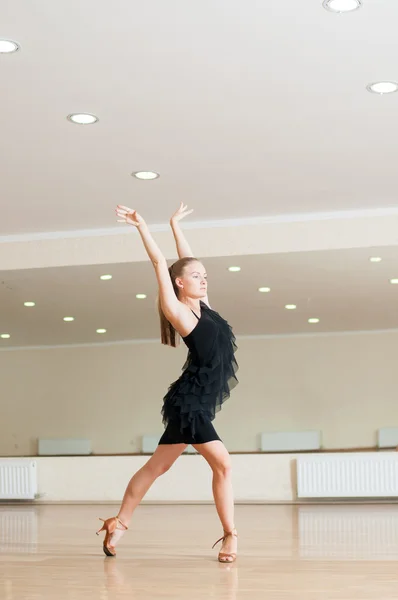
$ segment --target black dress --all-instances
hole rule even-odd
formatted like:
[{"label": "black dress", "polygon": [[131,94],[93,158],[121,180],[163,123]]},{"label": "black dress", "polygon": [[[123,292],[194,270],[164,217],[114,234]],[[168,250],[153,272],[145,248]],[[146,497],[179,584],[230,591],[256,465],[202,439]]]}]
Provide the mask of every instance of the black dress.
[{"label": "black dress", "polygon": [[182,375],[171,385],[163,400],[162,415],[166,429],[158,444],[173,444],[177,443],[198,444],[216,440],[220,440],[212,424],[213,419],[238,382],[236,375],[238,366],[234,355],[237,349],[235,337],[229,324],[216,312],[201,301],[201,317],[195,315],[199,321],[189,335],[182,338],[189,351]]}]

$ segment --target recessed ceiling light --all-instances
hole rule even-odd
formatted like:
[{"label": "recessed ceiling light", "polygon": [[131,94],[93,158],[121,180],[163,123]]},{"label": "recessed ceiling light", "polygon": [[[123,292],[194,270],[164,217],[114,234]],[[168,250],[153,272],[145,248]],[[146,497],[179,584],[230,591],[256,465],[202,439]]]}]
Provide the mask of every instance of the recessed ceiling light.
[{"label": "recessed ceiling light", "polygon": [[320,320],[317,318],[310,318],[309,320],[308,318],[308,323],[319,323]]},{"label": "recessed ceiling light", "polygon": [[10,334],[4,333],[0,335],[1,338],[4,339],[9,339],[11,337]]},{"label": "recessed ceiling light", "polygon": [[327,10],[337,13],[350,12],[359,9],[362,5],[362,0],[324,0],[323,7]]},{"label": "recessed ceiling light", "polygon": [[240,267],[236,266],[231,266],[227,269],[231,272],[238,272],[242,269]]},{"label": "recessed ceiling light", "polygon": [[95,115],[87,113],[75,113],[67,116],[67,119],[72,122],[76,124],[85,125],[92,124],[98,122],[99,119]]},{"label": "recessed ceiling light", "polygon": [[372,93],[375,93],[381,95],[397,92],[398,88],[398,83],[391,81],[382,81],[380,82],[375,82],[371,84],[367,85],[367,90]]},{"label": "recessed ceiling light", "polygon": [[109,275],[104,275],[100,276],[100,279],[103,280],[110,280],[112,279],[112,275],[108,274]]},{"label": "recessed ceiling light", "polygon": [[99,334],[103,334],[106,333],[107,330],[105,329],[98,329],[95,331]]},{"label": "recessed ceiling light", "polygon": [[136,298],[139,299],[143,299],[147,298],[146,294],[136,294]]},{"label": "recessed ceiling light", "polygon": [[21,48],[20,47],[18,43],[14,41],[1,39],[0,42],[0,53],[12,53],[17,51]]},{"label": "recessed ceiling light", "polygon": [[297,308],[297,306],[293,304],[287,304],[289,305],[285,305],[285,308],[289,310],[293,310]]},{"label": "recessed ceiling light", "polygon": [[62,319],[66,322],[70,322],[75,320],[74,317],[67,317],[69,316],[65,317]]},{"label": "recessed ceiling light", "polygon": [[35,302],[24,302],[24,306],[27,307],[33,307],[35,306]]},{"label": "recessed ceiling light", "polygon": [[133,172],[132,175],[138,179],[145,180],[152,180],[160,177],[159,173],[151,171],[136,171],[138,172]]},{"label": "recessed ceiling light", "polygon": [[398,279],[390,279],[390,283],[393,284],[398,284]]},{"label": "recessed ceiling light", "polygon": [[272,290],[268,287],[260,287],[258,290],[259,292],[264,293],[270,292]]},{"label": "recessed ceiling light", "polygon": [[382,258],[380,257],[370,257],[370,262],[372,262],[377,263],[382,261]]}]

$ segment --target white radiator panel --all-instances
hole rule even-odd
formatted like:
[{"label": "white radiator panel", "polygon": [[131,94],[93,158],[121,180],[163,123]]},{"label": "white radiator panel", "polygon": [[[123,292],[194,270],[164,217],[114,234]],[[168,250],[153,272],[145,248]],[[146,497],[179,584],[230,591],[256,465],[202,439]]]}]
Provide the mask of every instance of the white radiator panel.
[{"label": "white radiator panel", "polygon": [[398,497],[398,453],[394,452],[384,453],[346,453],[315,455],[302,455],[297,458],[297,493],[299,498],[359,498]]},{"label": "white radiator panel", "polygon": [[285,432],[281,431],[279,432],[263,432],[261,435],[260,450],[267,452],[289,452],[314,451],[321,449],[321,431],[291,431]]},{"label": "white radiator panel", "polygon": [[378,430],[378,448],[394,448],[398,446],[398,427],[389,427],[387,428],[383,428]]},{"label": "white radiator panel", "polygon": [[0,459],[0,500],[27,499],[34,499],[37,492],[37,467],[36,462],[31,460],[9,459]]},{"label": "white radiator panel", "polygon": [[91,441],[87,439],[38,439],[38,456],[77,456],[90,455],[92,451],[91,448]]}]

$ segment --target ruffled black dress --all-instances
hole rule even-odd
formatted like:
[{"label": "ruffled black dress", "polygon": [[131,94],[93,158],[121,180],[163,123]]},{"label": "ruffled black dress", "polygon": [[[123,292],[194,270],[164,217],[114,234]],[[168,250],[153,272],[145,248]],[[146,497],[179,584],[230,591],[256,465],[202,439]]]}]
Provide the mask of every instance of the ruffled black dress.
[{"label": "ruffled black dress", "polygon": [[162,415],[166,429],[158,444],[173,444],[177,443],[198,444],[220,439],[211,423],[224,402],[230,397],[230,392],[238,383],[236,376],[238,366],[234,355],[237,349],[235,337],[229,324],[215,311],[209,308],[204,302],[200,302],[201,310],[200,318],[193,312],[199,321],[189,335],[182,338],[189,351],[182,375],[172,384],[163,400]]}]

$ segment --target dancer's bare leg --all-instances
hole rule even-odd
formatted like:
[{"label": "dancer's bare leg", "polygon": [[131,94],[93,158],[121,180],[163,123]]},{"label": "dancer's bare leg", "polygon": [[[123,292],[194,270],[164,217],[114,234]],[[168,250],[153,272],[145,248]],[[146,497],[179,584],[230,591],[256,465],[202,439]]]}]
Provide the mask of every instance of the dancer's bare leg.
[{"label": "dancer's bare leg", "polygon": [[[187,444],[171,444],[169,445],[159,445],[152,456],[141,469],[139,469],[131,479],[127,486],[118,515],[121,522],[129,527],[133,512],[153,483],[159,476],[167,472],[176,460],[186,448]],[[118,541],[125,531],[117,529],[112,536],[112,545],[116,545]]]},{"label": "dancer's bare leg", "polygon": [[[225,532],[231,532],[235,529],[234,516],[234,501],[232,483],[231,461],[229,453],[221,441],[212,441],[202,444],[194,445],[195,449],[204,457],[210,466],[213,472],[213,481],[212,485],[214,498],[218,515]],[[237,539],[233,536],[229,536],[224,542],[221,551],[227,553],[235,553],[237,548]]]}]

